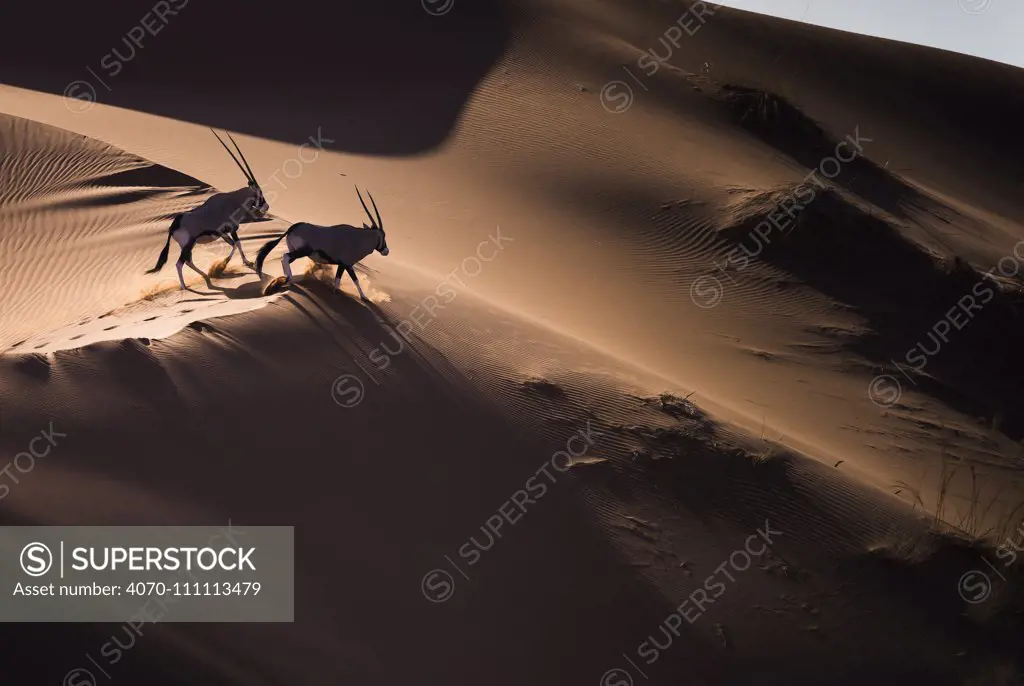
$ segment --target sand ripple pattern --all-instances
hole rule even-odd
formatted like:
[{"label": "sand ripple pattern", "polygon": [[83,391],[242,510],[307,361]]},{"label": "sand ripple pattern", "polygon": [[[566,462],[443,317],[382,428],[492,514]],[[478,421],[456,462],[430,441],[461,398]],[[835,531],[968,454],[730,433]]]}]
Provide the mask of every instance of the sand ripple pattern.
[{"label": "sand ripple pattern", "polygon": [[0,318],[0,350],[4,350],[31,335],[99,315],[139,298],[147,288],[153,288],[155,278],[143,274],[156,260],[171,215],[194,205],[206,189],[204,184],[97,141],[50,126],[11,116],[0,115],[0,282],[5,286],[5,303]]}]

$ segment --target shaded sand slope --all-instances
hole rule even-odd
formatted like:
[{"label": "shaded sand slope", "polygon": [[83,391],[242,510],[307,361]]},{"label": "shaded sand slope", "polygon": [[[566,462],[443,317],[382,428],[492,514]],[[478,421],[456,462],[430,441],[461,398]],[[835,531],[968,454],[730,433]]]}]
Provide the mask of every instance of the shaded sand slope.
[{"label": "shaded sand slope", "polygon": [[[845,166],[830,191],[819,190],[788,241],[773,232],[768,249],[751,231],[797,190],[812,166],[855,129],[816,123],[798,108],[780,104],[780,114],[762,123],[741,120],[726,82],[691,77],[666,67],[646,83],[650,93],[635,85],[631,109],[616,116],[595,108],[593,118],[561,96],[558,116],[572,121],[561,131],[595,131],[591,145],[576,147],[546,130],[535,134],[526,124],[513,129],[523,142],[541,136],[550,161],[538,174],[521,154],[513,166],[523,187],[563,210],[541,225],[558,227],[550,260],[550,273],[573,272],[563,256],[568,249],[586,287],[545,292],[545,303],[560,310],[559,322],[657,369],[671,369],[693,389],[748,416],[746,426],[807,443],[812,454],[855,461],[882,485],[902,481],[933,488],[944,442],[948,454],[983,467],[988,487],[1002,483],[1019,464],[1019,418],[1013,398],[1020,392],[1015,351],[1021,338],[1012,297],[989,300],[980,319],[975,311],[966,332],[955,329],[926,368],[927,379],[901,380],[903,396],[895,407],[878,407],[868,390],[874,376],[900,373],[893,368],[918,341],[935,350],[932,328],[983,280],[969,272],[945,278],[958,257],[984,273],[1012,250],[1020,225],[979,208],[961,214],[962,204],[883,167],[892,152],[931,154],[933,148],[914,150],[905,138],[882,139],[871,127],[902,120],[900,111],[880,113],[861,122],[867,158]],[[624,45],[601,35],[601,43],[577,21],[545,21],[538,21],[533,39],[548,50],[541,58],[516,54],[521,70],[535,79],[549,63],[569,63],[579,83],[597,92],[604,78],[628,78],[609,57],[623,64],[635,60],[644,44]],[[516,115],[533,122],[544,108],[535,81],[523,86]],[[978,184],[947,146],[946,167],[961,172],[954,188],[969,198]],[[706,301],[693,302],[694,286],[713,276],[719,286]],[[654,18],[632,14],[616,26],[657,26]],[[1008,181],[991,167],[982,186],[1006,189]],[[718,270],[743,245],[750,259]],[[688,42],[678,52],[681,60],[703,54]],[[572,307],[582,291],[600,307]],[[743,72],[733,72],[741,84],[758,82]],[[1003,420],[1006,437],[989,428]],[[838,99],[857,96],[827,90]]]},{"label": "shaded sand slope", "polygon": [[[571,15],[577,27],[582,16],[595,31],[615,36],[636,52],[624,60],[652,91],[646,92],[636,87],[639,102],[650,97],[667,105],[678,97],[660,85],[673,66],[695,74],[708,65],[712,77],[719,81],[773,92],[789,98],[832,133],[845,133],[858,124],[874,139],[872,158],[931,186],[945,187],[971,204],[1020,221],[1022,209],[1012,194],[1018,189],[1023,165],[1006,142],[1013,140],[1024,106],[1021,87],[1024,76],[1019,68],[940,50],[846,33],[721,7],[691,36],[684,34],[678,47],[659,39],[692,3],[668,4],[651,1],[635,5],[614,1],[580,4]],[[652,79],[635,62],[646,50],[669,59]],[[608,75],[608,79],[625,77],[621,67]],[[965,17],[965,30],[970,30],[969,17]],[[686,21],[691,28],[701,22]]]},{"label": "shaded sand slope", "polygon": [[855,309],[864,318],[866,327],[858,332],[838,330],[821,331],[829,339],[900,375],[969,415],[995,419],[1000,430],[1017,442],[1024,436],[1024,419],[1018,403],[1024,371],[1017,353],[1024,345],[1024,326],[1019,318],[1024,301],[1017,287],[994,275],[985,275],[957,257],[931,255],[904,237],[892,222],[878,218],[838,191],[828,191],[801,215],[791,231],[764,245],[757,244],[755,229],[785,197],[800,193],[800,188],[777,191],[767,211],[757,212],[728,228],[727,234],[747,251],[762,251],[761,258],[824,294]]},{"label": "shaded sand slope", "polygon": [[[22,8],[21,21],[44,23],[58,8],[65,21],[51,27],[46,41],[26,32],[9,32],[0,46],[6,84],[61,95],[74,79],[90,81],[101,103],[230,128],[257,136],[299,143],[318,126],[338,131],[337,150],[371,153],[412,153],[434,148],[447,139],[469,97],[493,67],[540,25],[554,20],[569,30],[568,40],[543,46],[554,74],[567,57],[589,67],[624,48],[638,51],[620,63],[634,64],[641,51],[652,49],[669,60],[654,79],[635,67],[653,97],[678,108],[678,95],[656,87],[671,65],[696,74],[707,64],[716,79],[784,94],[834,130],[846,131],[859,123],[873,132],[883,161],[966,194],[972,203],[1021,218],[1007,191],[1016,189],[1022,166],[1005,148],[1023,111],[1020,69],[932,49],[839,32],[720,7],[694,35],[684,35],[678,47],[659,40],[691,2],[666,3],[655,0],[554,3],[544,0],[455,4],[442,16],[431,16],[421,5],[393,0],[369,4],[347,0],[325,7],[307,1],[262,6],[236,0],[212,6],[175,0],[182,7],[136,46],[125,36],[153,11],[153,3],[140,0],[120,4],[101,17],[79,4],[41,2]],[[223,30],[228,26],[239,39],[237,50],[222,49]],[[615,63],[606,79],[625,76]],[[274,98],[253,98],[254,85]],[[966,185],[962,180],[979,176],[986,182]],[[590,35],[584,43],[574,40],[581,29]]]},{"label": "shaded sand slope", "polygon": [[[1010,252],[1020,232],[1013,168],[1018,162],[1005,145],[987,166],[973,151],[997,151],[1004,111],[1015,112],[1017,72],[981,61],[720,10],[639,88],[631,109],[615,116],[602,107],[598,92],[657,41],[679,12],[672,4],[611,2],[513,4],[517,30],[497,62],[477,82],[444,146],[429,156],[401,160],[327,153],[284,191],[274,208],[287,217],[329,222],[360,216],[356,199],[339,194],[339,172],[377,191],[391,231],[392,261],[447,275],[500,225],[517,242],[471,281],[473,287],[504,305],[644,365],[698,393],[698,402],[728,408],[730,419],[753,433],[763,431],[831,465],[841,458],[856,475],[894,492],[898,481],[921,488],[926,507],[938,506],[933,494],[946,457],[985,467],[984,479],[997,484],[1015,475],[1019,418],[997,419],[1014,413],[1012,375],[1015,334],[1003,309],[990,311],[997,323],[971,324],[970,335],[929,362],[927,379],[904,380],[898,402],[880,409],[867,390],[877,374],[899,375],[889,360],[900,360],[962,296],[920,307],[921,288],[908,288],[907,274],[931,274],[930,264],[961,258],[982,272]],[[725,278],[717,268],[743,241],[736,227],[771,206],[764,198],[796,189],[826,146],[858,129],[867,137],[866,162],[846,167],[834,183],[845,199],[809,213],[805,229],[866,214],[885,223],[883,235],[907,239],[899,243],[862,241],[862,255],[905,244],[883,267],[890,282],[871,276],[874,260],[852,269],[866,276],[840,289],[810,250],[786,257],[764,255]],[[156,95],[126,87],[123,95],[143,113],[98,106],[85,113],[70,112],[58,97],[7,88],[10,110],[74,129],[221,186],[238,181],[203,127],[144,114],[165,111]],[[886,75],[881,65],[905,61],[929,71],[953,64],[972,102],[985,109],[1007,96],[992,125],[961,129],[954,140],[947,122],[926,126],[908,112],[944,113],[945,96],[932,76],[917,90],[915,82]],[[256,106],[213,95],[188,120],[270,132],[293,100]],[[722,96],[729,86],[779,91],[794,104],[780,119],[752,128]],[[295,148],[276,141],[244,139],[260,175],[281,166]],[[722,283],[714,308],[693,302],[694,284],[711,275]],[[867,79],[857,70],[818,70],[817,63],[840,65],[848,53],[872,65]],[[976,378],[959,372],[978,347],[995,349]],[[421,65],[415,43],[393,42],[391,54]],[[874,308],[882,298],[921,313],[907,318]],[[835,252],[829,266],[844,258],[835,236],[812,245]],[[970,488],[957,480],[958,505],[969,506]],[[807,65],[807,73],[780,68],[785,59]],[[461,27],[454,9],[437,26]],[[155,51],[151,68],[169,70]],[[772,40],[746,40],[756,28]],[[330,139],[351,135],[323,126]],[[321,106],[310,93],[304,112]],[[321,123],[303,120],[306,135]],[[395,109],[418,118],[416,106]],[[708,79],[693,78],[707,62]],[[149,52],[131,64],[141,71]],[[902,88],[899,102],[883,96]],[[317,73],[315,60],[301,74]]]},{"label": "shaded sand slope", "polygon": [[[215,4],[173,0],[156,13],[157,2],[138,0],[111,5],[102,15],[78,3],[44,2],[25,6],[16,21],[50,27],[45,39],[27,32],[8,31],[0,43],[0,63],[24,67],[4,74],[4,83],[61,95],[70,83],[78,81],[70,95],[94,98],[107,105],[157,113],[172,118],[211,124],[262,137],[299,143],[319,127],[336,132],[336,149],[369,154],[414,154],[436,147],[448,136],[473,88],[504,51],[512,26],[506,11],[497,0],[462,3],[380,0],[370,3],[348,0],[327,4],[305,0],[281,4],[229,0]],[[444,16],[431,16],[423,7],[435,6]],[[50,21],[56,11],[62,21]]]},{"label": "shaded sand slope", "polygon": [[[378,278],[374,284],[393,295],[390,304],[367,308],[309,281],[265,309],[194,326],[147,347],[132,339],[55,354],[52,359],[3,357],[4,454],[25,443],[43,416],[68,438],[3,500],[8,523],[122,524],[232,522],[233,527],[287,521],[296,525],[296,624],[284,626],[150,626],[110,672],[128,683],[329,684],[344,678],[377,685],[407,682],[594,684],[611,668],[625,668],[647,636],[674,640],[647,669],[655,681],[686,676],[700,684],[771,683],[903,683],[908,677],[953,685],[1006,657],[989,617],[962,621],[954,582],[974,552],[909,563],[899,542],[924,530],[903,507],[879,499],[831,469],[785,452],[759,464],[753,453],[766,447],[743,439],[685,401],[653,395],[666,387],[650,375],[463,294],[382,371],[370,353],[383,343],[396,350],[392,329],[434,286],[421,278]],[[56,680],[122,630],[117,626],[18,628],[22,664],[41,682]],[[660,631],[659,624],[767,519],[779,533],[771,551],[729,583],[724,595],[676,637]],[[479,528],[580,429],[593,436],[584,460],[562,473],[548,466],[553,481],[491,545]],[[432,569],[448,570],[456,588],[446,603],[430,603],[421,592],[422,577]],[[360,403],[342,408],[332,397],[332,384],[341,374],[355,375],[366,390]],[[487,548],[472,566],[458,551],[472,536]],[[444,556],[461,564],[469,579],[459,576]]]}]

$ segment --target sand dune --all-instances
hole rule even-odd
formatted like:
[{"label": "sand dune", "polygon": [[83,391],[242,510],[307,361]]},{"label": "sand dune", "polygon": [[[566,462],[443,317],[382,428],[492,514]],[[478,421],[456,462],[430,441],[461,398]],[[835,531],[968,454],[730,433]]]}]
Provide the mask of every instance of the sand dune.
[{"label": "sand dune", "polygon": [[[151,7],[119,7],[104,19],[106,34],[78,30],[96,20],[90,7],[71,8],[46,47],[19,33],[0,46],[0,60],[32,65],[6,72],[0,90],[0,398],[2,458],[52,420],[70,438],[2,498],[5,523],[295,525],[298,573],[294,625],[152,625],[110,674],[125,683],[575,683],[611,686],[683,680],[700,684],[1014,683],[1021,632],[1019,572],[1009,567],[987,602],[972,603],[962,578],[1007,545],[1020,519],[1020,285],[1014,249],[1024,236],[1015,141],[1021,71],[989,62],[719,9],[675,45],[664,38],[686,8],[660,2],[532,2],[467,6],[344,3],[319,11],[303,1],[259,11],[234,3],[183,7],[88,101],[62,95],[100,63]],[[368,257],[359,277],[373,302],[361,304],[346,276],[342,294],[329,292],[333,274],[306,273],[294,287],[265,295],[284,246],[272,252],[263,280],[241,266],[179,292],[173,263],[148,276],[174,215],[244,181],[207,129],[234,130],[271,202],[272,220],[241,227],[247,255],[296,221],[360,224],[364,218],[352,185],[372,190],[384,218],[392,255]],[[55,682],[123,627],[18,626],[17,640],[34,681]],[[553,477],[497,535],[485,525],[545,467]],[[210,243],[195,251],[204,270],[225,257],[228,246]],[[427,579],[440,570],[455,594],[437,603]],[[225,52],[219,37],[227,24],[249,44]]]},{"label": "sand dune", "polygon": [[[173,215],[200,204],[213,189],[172,169],[160,167],[95,140],[16,117],[4,116],[0,120],[3,177],[0,218],[7,229],[0,238],[0,276],[7,285],[0,346],[10,352],[46,353],[124,337],[163,337],[200,318],[250,310],[262,303],[233,295],[258,294],[259,286],[241,291],[229,287],[212,299],[179,296],[172,264],[162,276],[151,277],[142,273],[155,259]],[[196,251],[204,268],[227,255],[224,244],[207,244]]]},{"label": "sand dune", "polygon": [[[658,625],[766,519],[780,534],[771,554],[734,578],[720,604],[704,605],[705,613],[650,668],[661,679],[686,671],[703,683],[732,683],[751,670],[764,670],[768,683],[810,683],[839,672],[839,684],[887,673],[895,679],[930,674],[942,682],[959,663],[954,654],[969,649],[978,661],[995,660],[981,630],[972,637],[930,624],[917,602],[938,603],[952,611],[955,597],[939,601],[942,587],[908,590],[920,574],[942,578],[973,562],[968,550],[934,570],[904,558],[917,545],[927,550],[926,524],[827,466],[734,434],[682,399],[648,397],[649,376],[574,342],[502,315],[467,294],[461,294],[429,337],[391,359],[382,372],[373,363],[369,351],[387,343],[393,351],[396,314],[416,306],[410,297],[396,298],[385,311],[361,306],[314,283],[246,316],[231,317],[143,346],[133,341],[92,345],[75,359],[59,352],[47,367],[46,394],[30,393],[5,418],[9,425],[26,426],[49,403],[78,407],[82,390],[101,374],[106,386],[89,390],[93,409],[62,416],[60,430],[75,438],[72,458],[38,468],[4,502],[10,521],[208,522],[221,513],[255,524],[289,518],[302,531],[295,629],[151,627],[157,646],[141,648],[118,671],[126,678],[178,684],[190,672],[153,674],[142,650],[184,655],[204,681],[235,672],[239,681],[332,683],[340,676],[381,684],[427,676],[513,684],[544,664],[552,682],[592,683],[651,635],[666,645]],[[483,522],[580,429],[593,437],[585,454],[602,461],[557,471],[548,491],[527,505],[522,520],[488,545]],[[440,608],[419,594],[422,577],[473,538],[487,548]],[[340,375],[355,375],[363,386],[361,401],[348,409],[330,399]],[[39,388],[39,373],[4,361],[7,390]],[[99,628],[67,640],[71,668],[78,652],[99,644],[117,628]],[[394,294],[412,288],[413,298],[430,288],[423,279],[401,279],[382,286]],[[311,422],[298,439],[283,428]],[[903,666],[907,649],[928,658]],[[721,648],[716,626],[725,627],[730,648]],[[401,646],[403,660],[395,663],[386,646]],[[890,637],[894,625],[908,638],[895,645]]]}]

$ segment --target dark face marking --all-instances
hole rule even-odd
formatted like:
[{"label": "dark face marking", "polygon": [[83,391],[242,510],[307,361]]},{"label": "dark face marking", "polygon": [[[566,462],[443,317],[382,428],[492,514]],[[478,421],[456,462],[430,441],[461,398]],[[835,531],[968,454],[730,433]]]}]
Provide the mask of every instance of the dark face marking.
[{"label": "dark face marking", "polygon": [[255,192],[252,214],[257,218],[263,217],[269,209],[269,205],[266,201],[261,188],[255,182],[250,182],[249,187]]}]

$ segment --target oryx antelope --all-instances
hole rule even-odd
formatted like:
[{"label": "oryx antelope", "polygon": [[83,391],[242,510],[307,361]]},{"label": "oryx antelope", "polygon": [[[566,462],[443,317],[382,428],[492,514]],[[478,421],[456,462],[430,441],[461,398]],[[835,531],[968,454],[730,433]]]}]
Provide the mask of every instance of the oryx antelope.
[{"label": "oryx antelope", "polygon": [[353,267],[358,262],[376,250],[384,257],[389,254],[383,223],[372,195],[368,193],[376,215],[376,220],[370,213],[357,187],[357,195],[371,223],[360,228],[345,224],[330,226],[323,226],[302,222],[294,224],[278,238],[268,242],[259,250],[256,261],[256,271],[262,277],[262,266],[265,259],[281,240],[285,238],[288,251],[282,258],[282,265],[287,284],[292,282],[291,262],[302,257],[309,257],[317,264],[338,265],[333,288],[338,291],[343,272],[347,272],[356,286],[362,299],[367,300]]},{"label": "oryx antelope", "polygon": [[192,262],[192,250],[196,243],[207,243],[220,238],[232,247],[225,264],[233,257],[236,248],[240,251],[243,263],[251,269],[255,265],[245,257],[237,232],[241,222],[262,218],[270,209],[262,190],[237,143],[229,132],[227,135],[237,150],[241,162],[217,133],[213,131],[218,140],[235,162],[248,180],[248,185],[235,191],[215,194],[198,207],[176,216],[168,230],[167,240],[154,268],[146,273],[155,273],[161,270],[168,257],[171,237],[180,245],[180,255],[176,265],[181,289],[186,288],[182,273],[183,266],[187,265],[205,278],[208,276]]}]

